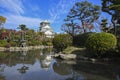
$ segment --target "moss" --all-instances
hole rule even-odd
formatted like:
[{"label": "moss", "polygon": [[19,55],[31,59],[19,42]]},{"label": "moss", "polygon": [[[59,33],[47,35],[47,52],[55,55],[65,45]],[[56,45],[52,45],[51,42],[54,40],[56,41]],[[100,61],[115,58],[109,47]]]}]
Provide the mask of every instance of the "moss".
[{"label": "moss", "polygon": [[72,46],[68,47],[62,51],[64,52],[62,53],[69,54],[73,53],[76,54],[80,54],[81,52],[81,51],[85,50],[85,48],[81,48]]}]

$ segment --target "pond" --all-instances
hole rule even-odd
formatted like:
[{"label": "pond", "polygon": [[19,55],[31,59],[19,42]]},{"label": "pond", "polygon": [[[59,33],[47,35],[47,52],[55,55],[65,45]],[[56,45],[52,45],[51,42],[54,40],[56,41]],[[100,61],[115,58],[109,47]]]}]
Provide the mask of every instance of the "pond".
[{"label": "pond", "polygon": [[50,49],[44,49],[42,50],[25,51],[15,52],[0,52],[0,80],[120,80],[120,65],[118,64],[114,64],[109,62],[109,63],[98,62],[94,63],[87,61],[67,61],[59,60],[55,59],[50,56],[51,55],[53,54]]}]

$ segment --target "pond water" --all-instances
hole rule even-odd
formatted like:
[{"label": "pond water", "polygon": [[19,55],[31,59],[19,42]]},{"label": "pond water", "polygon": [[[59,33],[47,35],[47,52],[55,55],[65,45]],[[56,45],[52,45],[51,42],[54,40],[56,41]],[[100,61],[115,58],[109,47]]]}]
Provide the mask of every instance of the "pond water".
[{"label": "pond water", "polygon": [[55,59],[50,56],[52,53],[50,49],[45,49],[43,50],[26,51],[16,52],[0,52],[0,80],[120,80],[120,65],[118,64],[114,64],[109,62],[109,63],[98,62],[94,63],[85,61],[63,61]]}]

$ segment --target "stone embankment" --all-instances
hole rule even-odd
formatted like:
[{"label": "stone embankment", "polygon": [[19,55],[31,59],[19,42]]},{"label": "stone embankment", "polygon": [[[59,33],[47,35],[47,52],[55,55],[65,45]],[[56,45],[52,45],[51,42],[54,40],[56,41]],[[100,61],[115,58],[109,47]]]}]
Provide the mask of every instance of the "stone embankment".
[{"label": "stone embankment", "polygon": [[36,49],[40,49],[47,48],[51,48],[53,46],[46,46],[40,45],[42,46],[32,46],[20,47],[9,47],[11,48],[0,47],[0,51],[19,51],[24,50],[24,51]]}]

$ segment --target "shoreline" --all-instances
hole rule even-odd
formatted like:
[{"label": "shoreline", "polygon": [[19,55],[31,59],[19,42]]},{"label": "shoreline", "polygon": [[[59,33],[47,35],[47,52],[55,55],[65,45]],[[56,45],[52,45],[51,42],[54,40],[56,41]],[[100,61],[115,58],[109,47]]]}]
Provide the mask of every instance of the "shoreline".
[{"label": "shoreline", "polygon": [[11,48],[0,47],[0,51],[23,51],[21,50],[25,51],[37,49],[41,49],[48,48],[52,48],[54,46],[47,46],[42,45],[38,46],[32,46],[20,47],[9,47]]}]

